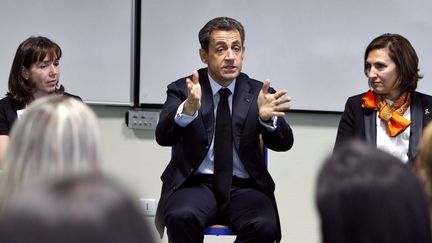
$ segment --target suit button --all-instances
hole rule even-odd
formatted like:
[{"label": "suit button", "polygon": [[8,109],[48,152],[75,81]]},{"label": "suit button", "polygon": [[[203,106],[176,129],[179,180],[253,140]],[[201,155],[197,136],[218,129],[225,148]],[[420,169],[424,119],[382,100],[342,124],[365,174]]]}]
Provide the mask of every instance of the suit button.
[{"label": "suit button", "polygon": [[177,189],[176,185],[175,187],[174,185],[172,189],[175,191]]}]

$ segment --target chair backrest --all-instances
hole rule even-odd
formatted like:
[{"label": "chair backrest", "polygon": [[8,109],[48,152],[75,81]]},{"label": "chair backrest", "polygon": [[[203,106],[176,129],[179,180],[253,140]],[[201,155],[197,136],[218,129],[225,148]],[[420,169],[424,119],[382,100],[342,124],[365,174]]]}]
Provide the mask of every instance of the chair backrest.
[{"label": "chair backrest", "polygon": [[264,139],[263,141],[262,136],[260,133],[259,137],[260,141],[260,144],[259,144],[261,152],[264,158],[264,162],[267,168],[268,164],[268,151],[267,147],[264,143]]}]

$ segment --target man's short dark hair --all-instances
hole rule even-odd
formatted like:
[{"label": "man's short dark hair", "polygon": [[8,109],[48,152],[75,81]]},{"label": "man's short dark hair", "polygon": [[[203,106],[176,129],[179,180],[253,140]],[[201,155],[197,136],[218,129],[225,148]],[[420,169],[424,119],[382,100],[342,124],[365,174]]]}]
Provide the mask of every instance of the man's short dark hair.
[{"label": "man's short dark hair", "polygon": [[241,23],[238,21],[232,18],[226,17],[218,17],[211,20],[200,30],[199,35],[199,41],[202,49],[208,51],[208,49],[210,41],[210,37],[211,33],[215,30],[238,30],[240,34],[242,43],[243,46],[244,44],[245,36],[245,32],[243,27]]}]

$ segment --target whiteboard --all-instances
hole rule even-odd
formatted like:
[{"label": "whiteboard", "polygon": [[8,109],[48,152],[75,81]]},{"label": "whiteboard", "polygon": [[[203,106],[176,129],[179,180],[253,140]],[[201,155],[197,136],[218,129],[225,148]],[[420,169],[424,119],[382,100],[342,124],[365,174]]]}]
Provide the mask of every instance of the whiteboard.
[{"label": "whiteboard", "polygon": [[60,63],[60,83],[65,86],[67,92],[80,96],[86,103],[97,104],[130,105],[132,101],[132,66],[133,0],[0,0],[0,7],[0,62],[0,97],[4,97],[7,90],[9,73],[16,50],[19,44],[31,35],[39,35],[48,37],[61,46],[63,54]]},{"label": "whiteboard", "polygon": [[144,104],[162,104],[166,99],[166,85],[177,79],[191,74],[194,69],[204,67],[199,58],[199,49],[198,32],[207,21],[217,16],[228,16],[237,19],[244,25],[246,34],[245,45],[246,49],[243,71],[251,77],[259,80],[270,79],[274,88],[279,89],[286,88],[293,99],[291,109],[317,111],[343,111],[345,102],[349,96],[368,90],[367,80],[363,71],[363,59],[364,51],[372,39],[384,33],[398,33],[408,38],[416,50],[420,60],[420,73],[424,75],[424,79],[420,80],[418,91],[432,93],[432,44],[432,19],[429,14],[432,9],[432,1],[428,0],[326,0],[222,0],[218,1],[196,0],[169,1],[165,0],[144,0],[142,6],[140,88],[140,102]]}]

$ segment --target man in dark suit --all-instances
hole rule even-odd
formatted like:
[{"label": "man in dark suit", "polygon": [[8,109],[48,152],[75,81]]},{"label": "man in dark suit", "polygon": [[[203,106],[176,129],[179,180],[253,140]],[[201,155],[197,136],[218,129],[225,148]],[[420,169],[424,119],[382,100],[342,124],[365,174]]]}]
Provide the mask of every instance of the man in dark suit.
[{"label": "man in dark suit", "polygon": [[[250,78],[241,71],[244,52],[244,28],[238,21],[225,17],[219,17],[208,22],[199,32],[200,48],[200,58],[208,67],[193,72],[192,76],[175,81],[168,86],[167,96],[156,131],[156,140],[161,146],[174,146],[174,152],[171,160],[161,177],[163,183],[161,196],[158,206],[156,218],[156,225],[161,235],[166,225],[169,243],[188,243],[203,242],[203,230],[209,225],[216,223],[226,224],[232,228],[237,236],[236,242],[279,242],[281,238],[279,219],[274,194],[274,183],[266,167],[260,144],[261,140],[270,149],[277,151],[287,151],[293,146],[293,135],[291,129],[284,119],[285,112],[289,109],[290,97],[286,97],[287,90],[276,91],[270,88],[270,79],[263,83]],[[228,127],[230,136],[224,140],[228,148],[220,149],[221,143],[216,141],[222,133],[218,131],[219,104],[223,104],[222,99],[227,99],[231,115]],[[221,196],[218,177],[221,164],[230,164],[230,173],[227,179],[228,189],[227,197]],[[227,98],[218,91],[229,89]],[[219,159],[228,154],[228,158]]]}]

